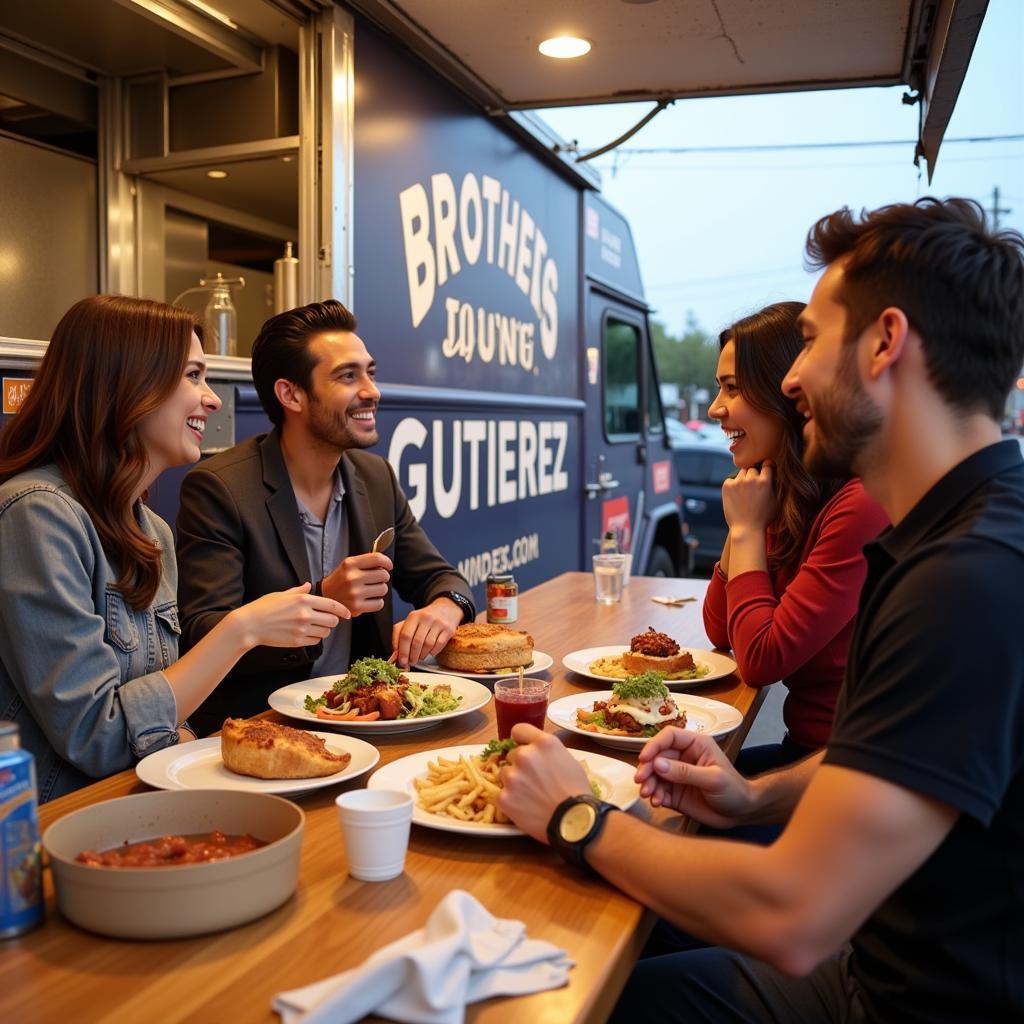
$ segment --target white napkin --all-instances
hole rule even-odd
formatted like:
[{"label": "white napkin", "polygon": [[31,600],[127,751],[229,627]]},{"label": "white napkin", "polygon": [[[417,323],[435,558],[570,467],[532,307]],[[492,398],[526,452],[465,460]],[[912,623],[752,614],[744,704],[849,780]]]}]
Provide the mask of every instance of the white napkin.
[{"label": "white napkin", "polygon": [[277,994],[271,1004],[286,1024],[347,1024],[372,1013],[408,1024],[462,1024],[466,1004],[495,996],[527,994],[566,985],[572,963],[565,951],[545,941],[527,938],[522,921],[495,918],[473,896],[462,890],[452,890],[435,908],[424,927],[377,951],[359,967],[305,987]]}]

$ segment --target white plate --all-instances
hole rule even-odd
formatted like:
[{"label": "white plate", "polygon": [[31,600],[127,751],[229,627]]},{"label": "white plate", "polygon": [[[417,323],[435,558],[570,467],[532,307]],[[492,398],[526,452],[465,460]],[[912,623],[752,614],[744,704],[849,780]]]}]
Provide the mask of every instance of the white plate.
[{"label": "white plate", "polygon": [[[462,756],[478,756],[484,748],[483,744],[450,747],[426,751],[406,756],[379,769],[368,781],[367,788],[397,790],[410,793],[414,799],[413,822],[433,829],[487,837],[503,837],[524,835],[522,831],[512,824],[485,824],[459,821],[446,815],[432,814],[418,805],[414,779],[427,777],[428,762],[440,757],[456,760]],[[635,767],[617,759],[589,752],[569,751],[579,760],[585,762],[591,776],[598,781],[602,789],[602,798],[624,809],[630,808],[639,798],[638,786],[634,781]]]},{"label": "white plate", "polygon": [[[732,658],[714,651],[682,647],[693,655],[695,663],[707,665],[710,671],[699,679],[685,680],[665,680],[665,685],[670,689],[685,689],[695,687],[728,676],[737,670],[737,664]],[[615,677],[596,674],[589,669],[589,665],[597,658],[620,655],[629,649],[629,645],[610,645],[579,650],[567,654],[563,659],[563,665],[572,671],[589,678],[601,681],[615,680]]]},{"label": "white plate", "polygon": [[[576,713],[578,709],[592,710],[595,701],[606,701],[612,698],[612,691],[591,691],[569,695],[548,704],[547,718],[558,727],[568,730],[601,744],[617,749],[641,749],[648,740],[644,738],[614,736],[586,730],[577,725]],[[687,728],[719,738],[735,729],[743,722],[743,716],[736,708],[726,703],[693,695],[679,695],[673,697],[677,705],[687,714]]]},{"label": "white plate", "polygon": [[[457,670],[440,667],[433,656],[429,656],[414,667],[430,672],[463,677],[483,682],[490,682],[516,674],[516,671],[495,673],[458,672]],[[543,652],[534,649],[534,659],[530,666],[524,668],[524,676],[536,675],[549,669],[554,663],[553,657]]]},{"label": "white plate", "polygon": [[211,737],[165,748],[146,757],[136,765],[136,774],[142,782],[159,789],[176,790],[199,789],[238,790],[276,794],[296,794],[333,785],[360,776],[375,766],[381,757],[376,748],[363,741],[334,733],[311,732],[326,741],[327,749],[333,753],[350,753],[351,759],[346,769],[326,777],[301,779],[267,780],[240,775],[230,771],[223,764],[219,737]]},{"label": "white plate", "polygon": [[350,722],[321,719],[305,710],[304,701],[307,694],[318,697],[338,679],[339,675],[320,677],[292,684],[275,691],[268,699],[271,708],[288,717],[325,728],[333,728],[346,732],[380,735],[420,731],[436,726],[439,722],[466,714],[484,707],[491,699],[491,691],[480,683],[461,677],[451,677],[450,681],[437,680],[436,675],[416,672],[403,673],[410,682],[430,688],[443,683],[451,687],[453,695],[463,697],[462,703],[458,709],[429,717],[367,722]]}]

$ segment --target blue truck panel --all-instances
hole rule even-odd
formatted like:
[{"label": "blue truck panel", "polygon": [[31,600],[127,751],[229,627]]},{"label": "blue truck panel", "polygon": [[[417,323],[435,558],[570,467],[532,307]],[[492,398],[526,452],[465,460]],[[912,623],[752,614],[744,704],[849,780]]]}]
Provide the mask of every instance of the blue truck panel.
[{"label": "blue truck panel", "polygon": [[355,305],[362,337],[379,356],[382,380],[394,383],[579,398],[578,321],[579,254],[578,249],[579,191],[422,66],[405,56],[369,25],[357,23],[354,196]]}]

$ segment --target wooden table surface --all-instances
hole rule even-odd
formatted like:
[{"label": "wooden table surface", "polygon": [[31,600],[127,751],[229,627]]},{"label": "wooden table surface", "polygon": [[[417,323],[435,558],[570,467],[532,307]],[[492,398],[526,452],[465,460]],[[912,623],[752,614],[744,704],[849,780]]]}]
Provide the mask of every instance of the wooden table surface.
[{"label": "wooden table surface", "polygon": [[[571,869],[548,849],[527,838],[482,839],[413,826],[405,874],[387,883],[365,883],[349,878],[333,801],[339,792],[366,784],[363,780],[321,790],[300,800],[306,819],[298,891],[282,908],[244,927],[196,939],[135,943],[98,937],[69,925],[60,916],[46,871],[47,921],[39,930],[0,944],[0,1021],[37,1022],[229,1021],[235,1024],[278,1021],[270,1006],[272,995],[356,966],[374,950],[421,926],[444,894],[456,887],[468,890],[497,916],[524,919],[529,934],[565,947],[576,963],[566,988],[515,999],[494,999],[468,1008],[467,1019],[482,1024],[513,1020],[544,1024],[603,1020],[613,1005],[650,930],[654,915],[604,882]],[[590,573],[567,573],[520,595],[518,627],[532,633],[537,649],[552,655],[552,699],[582,690],[609,688],[566,671],[560,661],[571,650],[622,642],[651,625],[687,647],[708,648],[698,600],[673,609],[649,600],[655,594],[702,597],[707,584],[698,580],[633,577],[620,605],[597,606]],[[382,765],[419,750],[486,741],[495,734],[493,705],[425,732],[377,738]],[[70,811],[110,798],[147,790],[131,772],[124,772],[40,808],[42,828]],[[736,705],[745,715],[744,724],[722,744],[734,758],[760,704],[762,692],[748,687],[736,675],[698,687],[697,693]],[[635,762],[635,757],[563,732],[566,744]],[[652,820],[665,828],[682,829],[683,819],[658,810]],[[633,812],[652,819],[646,804]]]}]

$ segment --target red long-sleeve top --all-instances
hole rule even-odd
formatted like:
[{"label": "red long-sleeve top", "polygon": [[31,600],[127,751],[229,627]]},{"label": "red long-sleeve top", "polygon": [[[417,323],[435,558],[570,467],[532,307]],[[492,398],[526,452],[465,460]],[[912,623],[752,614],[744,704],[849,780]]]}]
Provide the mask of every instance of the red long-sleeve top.
[{"label": "red long-sleeve top", "polygon": [[889,524],[884,510],[866,494],[859,479],[848,481],[819,512],[812,524],[800,558],[788,567],[774,571],[747,571],[726,580],[717,564],[703,606],[704,626],[715,647],[732,648],[745,683],[758,687],[782,680],[789,691],[782,711],[790,739],[808,747],[822,747],[830,736],[836,700],[843,679],[860,591],[867,571],[862,548]]}]

